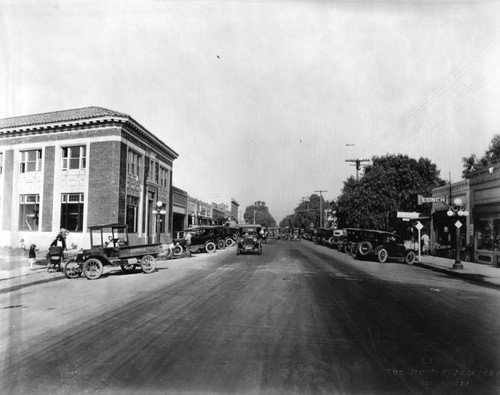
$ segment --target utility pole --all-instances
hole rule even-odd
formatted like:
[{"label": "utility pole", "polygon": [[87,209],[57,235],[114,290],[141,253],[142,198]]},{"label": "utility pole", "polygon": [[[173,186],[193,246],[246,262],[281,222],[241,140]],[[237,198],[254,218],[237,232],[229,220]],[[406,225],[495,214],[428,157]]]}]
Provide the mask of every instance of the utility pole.
[{"label": "utility pole", "polygon": [[328,192],[325,190],[317,190],[313,192],[318,192],[320,195],[320,227],[322,227],[322,218],[323,214],[322,209],[322,193],[324,192]]},{"label": "utility pole", "polygon": [[253,223],[255,226],[256,216],[256,211],[254,208],[253,212],[254,216],[253,214]]},{"label": "utility pole", "polygon": [[357,182],[359,177],[359,173],[360,167],[362,162],[368,162],[371,160],[367,159],[347,159],[344,161],[349,162],[354,162],[356,167],[356,180]]}]

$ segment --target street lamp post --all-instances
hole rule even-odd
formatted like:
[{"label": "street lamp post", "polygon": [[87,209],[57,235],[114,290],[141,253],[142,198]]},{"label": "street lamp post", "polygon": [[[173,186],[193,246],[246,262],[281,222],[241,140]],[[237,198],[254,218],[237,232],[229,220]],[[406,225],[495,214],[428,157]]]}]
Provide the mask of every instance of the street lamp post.
[{"label": "street lamp post", "polygon": [[166,210],[162,201],[157,201],[156,206],[152,212],[154,216],[155,214],[155,233],[157,237],[157,242],[159,243],[161,242],[160,227],[161,215],[165,215],[166,214]]},{"label": "street lamp post", "polygon": [[456,233],[456,251],[455,262],[453,265],[453,269],[463,269],[463,264],[462,266],[460,254],[461,244],[460,229],[463,224],[461,223],[459,218],[468,216],[469,212],[466,210],[462,201],[460,198],[455,198],[449,208],[446,214],[450,217],[458,217],[457,223],[455,221]]}]

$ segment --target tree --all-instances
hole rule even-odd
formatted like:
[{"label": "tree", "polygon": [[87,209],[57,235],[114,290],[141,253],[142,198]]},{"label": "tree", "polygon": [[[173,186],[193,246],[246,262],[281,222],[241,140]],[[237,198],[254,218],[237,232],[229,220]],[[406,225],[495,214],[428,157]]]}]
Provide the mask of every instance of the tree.
[{"label": "tree", "polygon": [[[299,203],[298,207],[294,209],[294,214],[290,214],[281,221],[279,226],[282,227],[309,228],[313,223],[313,226],[318,227],[320,223],[320,217],[321,213],[320,210],[324,210],[333,209],[332,204],[324,199],[323,197],[313,193],[308,199]],[[322,198],[321,204],[319,203]]]},{"label": "tree", "polygon": [[477,158],[476,154],[472,154],[468,157],[462,157],[463,169],[462,176],[464,179],[469,178],[471,172],[485,169],[492,164],[500,163],[500,134],[496,134],[492,139],[489,147],[481,158]]},{"label": "tree", "polygon": [[276,227],[276,221],[271,215],[267,206],[265,202],[261,201],[255,201],[254,204],[247,207],[246,208],[243,216],[246,223],[251,224],[259,224],[265,227]]},{"label": "tree", "polygon": [[388,230],[394,229],[397,224],[397,211],[419,211],[430,208],[418,206],[418,194],[430,195],[433,188],[445,184],[440,178],[436,165],[431,163],[429,159],[421,158],[417,161],[405,155],[399,154],[372,158],[372,164],[366,167],[363,177],[357,182],[352,176],[344,183],[342,193],[337,202],[338,206],[337,216],[339,221],[339,227],[357,227]]}]

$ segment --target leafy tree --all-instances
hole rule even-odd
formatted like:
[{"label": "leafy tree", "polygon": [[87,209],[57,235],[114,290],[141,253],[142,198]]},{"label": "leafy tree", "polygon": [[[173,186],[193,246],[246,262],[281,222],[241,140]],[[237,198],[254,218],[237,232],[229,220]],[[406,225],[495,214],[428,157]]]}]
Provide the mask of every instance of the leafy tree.
[{"label": "leafy tree", "polygon": [[366,167],[363,177],[357,182],[352,176],[345,183],[338,201],[338,213],[339,227],[357,227],[388,230],[395,228],[398,222],[396,215],[397,211],[422,211],[422,209],[431,210],[426,206],[418,206],[418,194],[430,195],[433,188],[445,184],[440,178],[436,165],[431,163],[429,159],[421,158],[417,161],[405,155],[399,154],[372,158],[372,164]]},{"label": "leafy tree", "polygon": [[500,134],[496,134],[492,139],[489,147],[481,158],[479,158],[474,154],[472,154],[468,157],[462,157],[463,166],[462,178],[469,178],[471,172],[476,171],[482,170],[488,167],[489,165],[499,163],[500,161]]},{"label": "leafy tree", "polygon": [[261,225],[265,227],[272,227],[276,226],[276,222],[270,213],[268,208],[265,202],[261,201],[255,201],[254,204],[247,207],[246,208],[243,216],[246,223],[253,224],[255,219],[255,223]]},{"label": "leafy tree", "polygon": [[279,226],[283,228],[287,226],[299,228],[309,228],[312,223],[316,227],[318,227],[320,223],[320,216],[321,210],[333,209],[334,204],[327,201],[321,196],[312,193],[308,199],[299,203],[298,207],[294,210],[294,214],[290,214],[281,221]]}]

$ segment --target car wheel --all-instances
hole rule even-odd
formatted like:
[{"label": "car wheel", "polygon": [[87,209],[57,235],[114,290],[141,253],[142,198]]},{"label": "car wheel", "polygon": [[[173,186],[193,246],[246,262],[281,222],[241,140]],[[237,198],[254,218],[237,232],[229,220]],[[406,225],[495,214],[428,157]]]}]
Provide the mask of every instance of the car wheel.
[{"label": "car wheel", "polygon": [[176,245],[174,248],[174,256],[180,256],[183,252],[184,250],[182,246],[180,245]]},{"label": "car wheel", "polygon": [[415,263],[416,259],[416,255],[414,251],[409,251],[406,253],[405,260],[406,264],[411,265],[412,265]]},{"label": "car wheel", "polygon": [[388,253],[386,249],[385,248],[381,248],[378,252],[377,254],[378,260],[380,263],[384,263],[387,261],[388,257]]},{"label": "car wheel", "polygon": [[215,252],[217,247],[216,246],[214,242],[207,242],[204,247],[206,252],[209,253],[213,253]]},{"label": "car wheel", "polygon": [[103,265],[101,261],[99,259],[95,258],[91,258],[84,262],[83,271],[83,273],[86,278],[90,280],[95,280],[97,279],[102,275],[103,271]]},{"label": "car wheel", "polygon": [[232,247],[235,243],[234,239],[230,238],[226,238],[225,243],[226,241],[226,247]]},{"label": "car wheel", "polygon": [[371,243],[367,241],[362,241],[364,242],[359,243],[356,248],[356,256],[359,258],[364,258],[368,256],[372,251],[372,247]]},{"label": "car wheel", "polygon": [[221,239],[217,241],[217,248],[220,249],[224,249],[226,247],[226,243],[225,239]]}]

